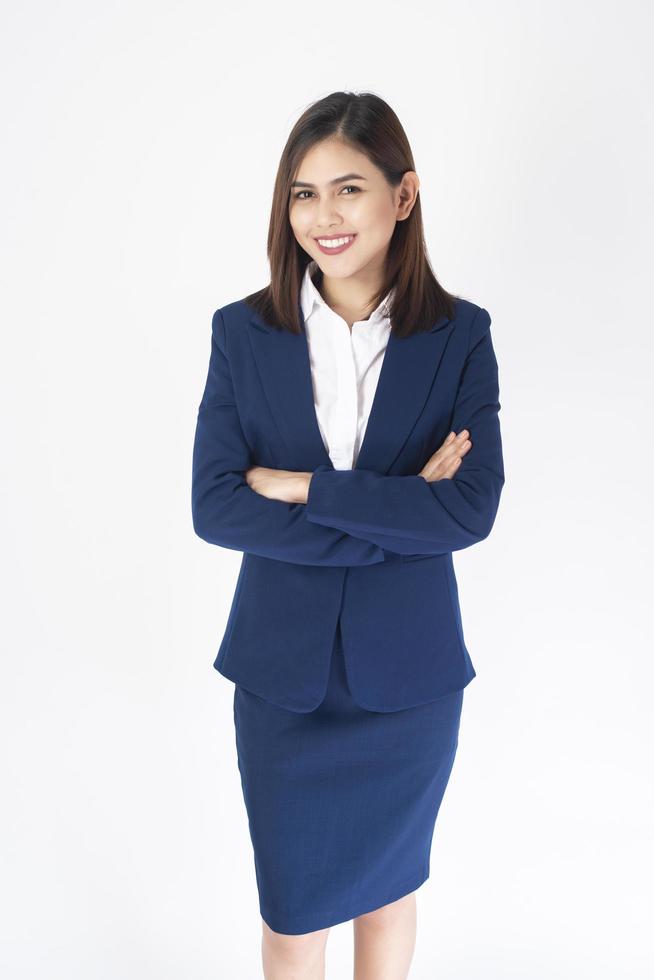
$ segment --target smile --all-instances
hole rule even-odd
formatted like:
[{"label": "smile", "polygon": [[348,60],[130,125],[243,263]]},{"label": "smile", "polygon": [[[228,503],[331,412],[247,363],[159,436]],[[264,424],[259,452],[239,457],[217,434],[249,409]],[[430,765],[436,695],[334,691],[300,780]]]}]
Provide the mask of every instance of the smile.
[{"label": "smile", "polygon": [[315,239],[322,252],[326,254],[331,254],[340,253],[350,246],[357,235],[348,235],[346,236],[327,238],[319,238]]}]

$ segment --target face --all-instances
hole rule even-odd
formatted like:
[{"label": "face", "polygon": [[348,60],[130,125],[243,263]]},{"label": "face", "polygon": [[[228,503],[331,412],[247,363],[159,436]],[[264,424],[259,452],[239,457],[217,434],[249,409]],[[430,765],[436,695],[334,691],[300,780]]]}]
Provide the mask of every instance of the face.
[{"label": "face", "polygon": [[[298,243],[316,262],[326,277],[337,278],[382,276],[387,250],[397,221],[406,219],[413,206],[419,186],[417,174],[408,170],[397,187],[391,187],[383,174],[366,155],[333,137],[313,146],[304,157],[292,184],[289,202],[289,220]],[[329,243],[343,238],[348,240],[334,248]]]}]

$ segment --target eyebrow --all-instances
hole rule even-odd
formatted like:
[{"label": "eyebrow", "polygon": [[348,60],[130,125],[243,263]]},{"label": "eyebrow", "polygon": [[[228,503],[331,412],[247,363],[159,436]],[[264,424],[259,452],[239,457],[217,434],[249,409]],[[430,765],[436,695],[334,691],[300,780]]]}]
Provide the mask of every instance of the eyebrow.
[{"label": "eyebrow", "polygon": [[[356,173],[350,173],[327,182],[331,185],[335,185],[344,181],[355,179],[362,180],[368,179]],[[292,182],[291,187],[315,187],[315,184],[308,182],[296,180]]]}]

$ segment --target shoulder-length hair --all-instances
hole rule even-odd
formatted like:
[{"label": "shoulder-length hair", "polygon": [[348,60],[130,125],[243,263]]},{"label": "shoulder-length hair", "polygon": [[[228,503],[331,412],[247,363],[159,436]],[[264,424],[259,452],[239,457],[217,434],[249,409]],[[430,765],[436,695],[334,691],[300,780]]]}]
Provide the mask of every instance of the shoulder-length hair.
[{"label": "shoulder-length hair", "polygon": [[[310,105],[294,125],[282,153],[275,181],[267,244],[271,280],[268,286],[244,298],[270,325],[296,333],[302,333],[299,303],[299,292],[303,276],[311,257],[297,242],[289,218],[291,185],[308,150],[315,144],[329,137],[337,137],[365,154],[383,173],[391,186],[398,187],[404,173],[415,168],[409,142],[397,116],[388,104],[376,94],[337,91]],[[398,338],[429,329],[444,315],[453,319],[456,296],[446,291],[438,282],[429,262],[424,235],[419,191],[413,207],[406,220],[397,221],[387,252],[385,278],[377,294],[371,299],[367,316],[375,309],[392,288],[393,294],[389,311],[392,331]]]}]

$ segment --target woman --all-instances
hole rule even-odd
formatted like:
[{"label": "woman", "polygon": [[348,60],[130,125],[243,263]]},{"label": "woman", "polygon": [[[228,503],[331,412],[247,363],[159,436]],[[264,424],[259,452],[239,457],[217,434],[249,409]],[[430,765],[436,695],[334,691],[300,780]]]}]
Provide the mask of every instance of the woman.
[{"label": "woman", "polygon": [[203,539],[244,554],[215,668],[234,682],[234,718],[239,770],[252,843],[263,931],[262,950],[265,977],[323,977],[329,927],[353,919],[356,976],[406,977],[415,944],[415,890],[428,878],[432,833],[457,750],[463,691],[475,674],[463,635],[452,553],[484,539],[493,527],[504,479],[499,419],[498,376],[487,310],[442,289],[432,272],[424,245],[417,176],[405,132],[390,107],[376,95],[337,92],[308,107],[291,132],[277,173],[268,242],[272,282],[265,288],[214,313],[209,371],[199,411],[194,449],[192,504],[195,530]]}]

